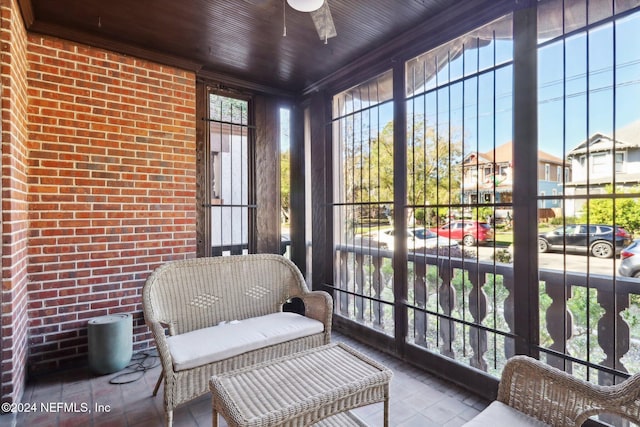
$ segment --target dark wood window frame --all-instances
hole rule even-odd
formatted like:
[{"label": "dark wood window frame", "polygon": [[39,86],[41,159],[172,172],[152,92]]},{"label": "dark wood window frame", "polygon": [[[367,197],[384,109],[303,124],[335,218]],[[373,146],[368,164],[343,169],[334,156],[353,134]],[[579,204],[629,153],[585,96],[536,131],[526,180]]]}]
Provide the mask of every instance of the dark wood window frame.
[{"label": "dark wood window frame", "polygon": [[197,257],[213,256],[211,245],[211,168],[209,156],[211,146],[208,123],[209,95],[213,93],[248,101],[248,118],[247,131],[251,150],[248,155],[249,181],[248,208],[250,212],[248,224],[248,246],[245,252],[252,253],[281,253],[280,224],[280,205],[279,110],[281,106],[291,107],[291,97],[281,92],[270,93],[250,88],[246,89],[236,89],[225,83],[204,76],[198,79],[196,86],[196,136],[197,140],[196,149],[196,217]]}]

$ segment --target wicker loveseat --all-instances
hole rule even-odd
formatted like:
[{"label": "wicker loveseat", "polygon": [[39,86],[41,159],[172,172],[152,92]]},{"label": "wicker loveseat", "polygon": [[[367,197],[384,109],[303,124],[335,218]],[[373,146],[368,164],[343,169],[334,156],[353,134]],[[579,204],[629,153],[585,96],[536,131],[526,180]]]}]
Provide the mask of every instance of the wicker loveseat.
[{"label": "wicker loveseat", "polygon": [[483,427],[487,426],[498,427],[532,426],[576,427],[582,425],[589,417],[600,414],[610,414],[618,416],[640,425],[640,374],[636,374],[623,382],[613,386],[601,386],[586,382],[535,359],[524,356],[515,356],[508,361],[504,368],[499,386],[497,399],[464,426],[469,427]]},{"label": "wicker loveseat", "polygon": [[[209,379],[213,375],[329,343],[331,330],[332,300],[328,293],[320,291],[309,291],[300,272],[294,264],[280,255],[262,254],[254,255],[202,258],[171,262],[157,268],[147,279],[143,289],[143,306],[145,321],[153,333],[163,369],[165,418],[167,426],[172,426],[174,407],[209,392]],[[283,303],[299,297],[304,303],[304,315],[283,310]]]}]

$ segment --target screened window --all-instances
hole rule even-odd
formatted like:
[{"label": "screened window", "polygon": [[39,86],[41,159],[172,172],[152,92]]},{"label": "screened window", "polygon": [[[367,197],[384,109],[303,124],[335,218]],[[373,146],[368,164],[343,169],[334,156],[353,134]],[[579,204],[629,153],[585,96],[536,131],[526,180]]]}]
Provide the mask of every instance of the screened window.
[{"label": "screened window", "polygon": [[391,260],[394,241],[391,233],[394,198],[394,170],[392,80],[392,72],[389,71],[369,81],[333,96],[334,186],[334,222],[336,310],[338,314],[393,336],[393,291],[387,286],[393,274]]},{"label": "screened window", "polygon": [[280,253],[289,257],[291,241],[290,238],[290,220],[291,212],[290,207],[291,181],[290,177],[291,163],[290,135],[291,123],[291,111],[287,108],[279,108],[280,139],[280,203],[281,211],[280,215],[281,231]]},{"label": "screened window", "polygon": [[212,255],[223,255],[249,253],[255,251],[252,240],[255,214],[254,192],[252,186],[253,177],[252,164],[254,153],[250,136],[248,120],[249,112],[249,104],[247,100],[233,98],[225,95],[211,92],[209,96],[209,111],[208,122],[210,154],[209,160],[210,186],[210,238]]},{"label": "screened window", "polygon": [[[497,375],[517,348],[586,380],[607,384],[622,380],[622,373],[640,370],[640,281],[619,269],[621,252],[640,231],[640,180],[635,172],[640,161],[640,110],[636,108],[640,93],[640,33],[640,0],[541,0],[515,12],[516,21],[510,14],[406,61],[403,82],[388,73],[333,96],[333,234],[335,263],[336,313],[390,337],[407,353],[436,355]],[[536,154],[525,159],[523,170],[513,161],[515,152],[520,162],[536,139],[517,141],[538,115]],[[538,11],[538,50],[514,49],[514,34],[522,47],[536,41],[529,13]],[[395,116],[404,126],[394,132],[393,103],[399,103],[405,117]],[[538,106],[518,104],[514,124],[514,98],[536,100]],[[537,70],[519,67],[537,53]],[[513,268],[514,259],[519,266],[539,266],[537,273]],[[404,86],[404,99],[392,99],[392,93]],[[431,247],[420,237],[437,234]],[[530,96],[530,84],[538,83],[536,98]],[[528,304],[538,299],[538,308]]]},{"label": "screened window", "polygon": [[[506,227],[511,214],[513,131],[513,48],[511,16],[507,16],[406,62],[407,126],[407,202],[406,214],[411,228],[435,229],[440,236],[456,243],[455,247],[441,245],[436,249],[408,248],[408,296],[409,342],[486,371],[497,372],[506,359],[510,328],[504,317],[508,284],[504,278],[510,266],[498,267],[493,260],[496,252],[495,239],[497,229]],[[447,292],[454,298],[442,298]],[[481,176],[481,180],[465,179]]]},{"label": "screened window", "polygon": [[[558,204],[553,221],[558,224],[578,224],[582,234],[555,239],[553,251],[540,254],[540,343],[542,359],[581,378],[602,384],[610,384],[621,379],[613,373],[640,370],[639,345],[640,331],[634,316],[640,309],[638,305],[640,292],[637,279],[631,280],[619,273],[620,253],[631,241],[631,233],[640,230],[639,224],[628,214],[640,210],[639,179],[624,173],[624,151],[627,144],[635,145],[640,141],[640,109],[633,107],[640,98],[640,18],[639,1],[547,0],[538,4],[538,118],[539,148],[565,161],[565,182],[552,197]],[[553,231],[541,220],[537,231],[542,235]]]}]

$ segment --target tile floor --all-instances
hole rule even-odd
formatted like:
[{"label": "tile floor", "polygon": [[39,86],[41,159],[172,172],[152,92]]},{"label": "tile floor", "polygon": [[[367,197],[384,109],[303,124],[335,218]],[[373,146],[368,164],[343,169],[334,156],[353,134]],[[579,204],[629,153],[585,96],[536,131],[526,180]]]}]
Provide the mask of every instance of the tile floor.
[{"label": "tile floor", "polygon": [[[36,407],[34,413],[7,414],[0,416],[0,427],[50,427],[92,426],[97,427],[163,427],[162,389],[155,398],[150,395],[161,370],[158,365],[147,372],[137,381],[122,385],[115,385],[108,383],[116,374],[95,377],[86,368],[54,374],[36,379],[28,384],[22,402],[25,411]],[[428,427],[432,426],[453,427],[462,425],[486,406],[488,402],[456,386],[401,362],[394,358],[335,333],[332,340],[345,342],[384,364],[395,372],[391,385],[390,412],[390,426],[395,427]],[[174,410],[174,427],[211,426],[210,396],[206,395]],[[357,415],[371,427],[381,426],[383,408],[381,403],[353,410]],[[226,427],[226,423],[221,419],[221,427]],[[154,362],[153,357],[146,362]]]}]

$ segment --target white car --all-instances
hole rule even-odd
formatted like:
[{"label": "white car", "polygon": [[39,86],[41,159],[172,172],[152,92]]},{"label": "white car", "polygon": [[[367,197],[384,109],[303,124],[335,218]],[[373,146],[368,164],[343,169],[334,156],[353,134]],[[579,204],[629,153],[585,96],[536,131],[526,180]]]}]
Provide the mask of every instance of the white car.
[{"label": "white car", "polygon": [[[451,247],[458,246],[457,241],[441,236],[439,236],[434,232],[428,229],[416,227],[407,229],[406,233],[407,237],[407,250],[411,252],[417,249],[441,247]],[[378,242],[379,247],[394,250],[395,229],[388,229],[386,230],[380,230],[374,238]]]}]

